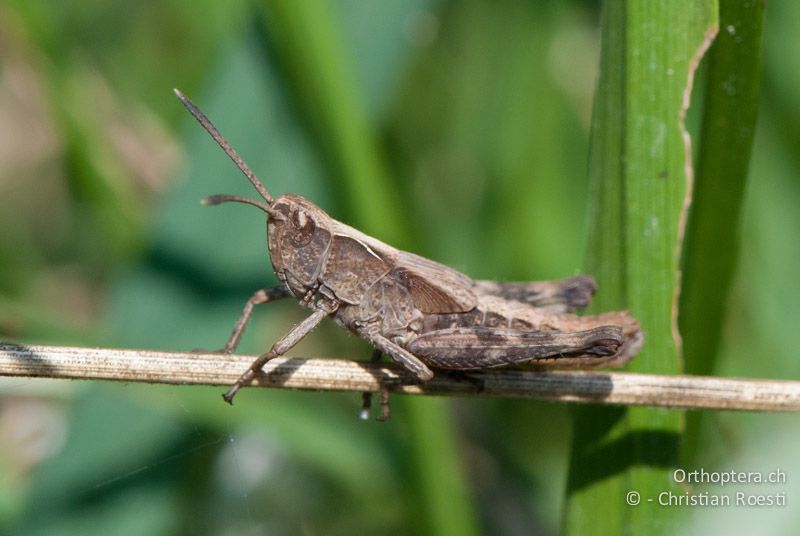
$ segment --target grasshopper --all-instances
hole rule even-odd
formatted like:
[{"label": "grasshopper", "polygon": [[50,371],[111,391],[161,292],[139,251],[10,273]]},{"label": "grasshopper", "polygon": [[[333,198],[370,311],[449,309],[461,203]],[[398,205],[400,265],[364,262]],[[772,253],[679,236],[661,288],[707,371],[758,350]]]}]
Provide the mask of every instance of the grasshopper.
[{"label": "grasshopper", "polygon": [[[417,382],[426,382],[434,376],[433,370],[464,371],[525,364],[588,367],[622,365],[636,355],[644,340],[637,320],[623,311],[579,317],[572,312],[587,305],[597,288],[591,276],[579,276],[553,281],[514,283],[474,280],[452,268],[417,255],[397,249],[336,220],[304,197],[291,193],[274,198],[204,114],[176,88],[176,96],[243,173],[264,201],[231,195],[215,195],[203,200],[205,206],[231,202],[253,205],[267,214],[268,251],[280,285],[256,291],[246,304],[222,353],[234,352],[256,305],[292,296],[313,312],[255,360],[222,397],[230,404],[239,389],[250,383],[268,361],[287,352],[326,317],[332,317],[338,324],[374,346],[373,361],[386,354],[404,367]],[[382,420],[388,419],[388,390],[382,385]],[[370,407],[370,393],[364,393],[363,418]]]}]

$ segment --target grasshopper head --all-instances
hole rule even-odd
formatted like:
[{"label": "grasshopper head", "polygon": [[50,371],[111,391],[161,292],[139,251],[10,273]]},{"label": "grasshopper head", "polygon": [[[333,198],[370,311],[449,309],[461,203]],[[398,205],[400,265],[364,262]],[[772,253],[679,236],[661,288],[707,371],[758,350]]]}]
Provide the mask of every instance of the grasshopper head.
[{"label": "grasshopper head", "polygon": [[295,194],[287,194],[274,199],[259,180],[209,120],[192,102],[176,89],[175,93],[184,105],[240,169],[265,201],[255,200],[235,195],[215,195],[203,200],[204,205],[215,205],[227,202],[238,202],[254,206],[267,213],[267,228],[270,256],[277,275],[289,288],[295,296],[302,297],[313,288],[322,270],[323,262],[331,241],[332,220],[328,214],[305,198]]},{"label": "grasshopper head", "polygon": [[316,287],[316,283],[322,271],[325,258],[331,242],[332,218],[317,206],[301,196],[294,194],[286,194],[276,199],[272,205],[278,216],[269,215],[267,223],[270,256],[276,273],[281,280],[285,282],[294,295],[301,298],[310,290]]}]

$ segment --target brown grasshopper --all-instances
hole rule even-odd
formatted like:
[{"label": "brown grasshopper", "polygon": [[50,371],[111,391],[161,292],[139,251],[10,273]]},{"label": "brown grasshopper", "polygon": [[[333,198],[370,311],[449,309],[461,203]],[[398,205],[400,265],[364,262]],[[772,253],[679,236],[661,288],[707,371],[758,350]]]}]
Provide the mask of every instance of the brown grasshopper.
[{"label": "brown grasshopper", "polygon": [[[234,352],[256,305],[291,296],[314,312],[262,354],[222,397],[231,404],[238,389],[250,383],[266,362],[287,352],[327,316],[374,346],[373,360],[386,353],[405,368],[421,383],[434,377],[433,369],[461,371],[530,363],[561,366],[588,367],[624,364],[638,352],[643,340],[638,321],[623,311],[580,317],[570,313],[587,305],[597,287],[589,275],[554,281],[511,283],[473,280],[452,268],[408,252],[401,251],[336,220],[306,198],[290,193],[274,199],[204,114],[176,89],[178,98],[251,182],[264,201],[230,195],[215,195],[202,201],[209,206],[231,201],[253,205],[267,214],[268,249],[280,285],[256,291],[246,304],[223,351],[227,354]],[[383,419],[388,418],[388,391],[382,385]],[[363,417],[368,410],[371,398],[365,394]]]}]

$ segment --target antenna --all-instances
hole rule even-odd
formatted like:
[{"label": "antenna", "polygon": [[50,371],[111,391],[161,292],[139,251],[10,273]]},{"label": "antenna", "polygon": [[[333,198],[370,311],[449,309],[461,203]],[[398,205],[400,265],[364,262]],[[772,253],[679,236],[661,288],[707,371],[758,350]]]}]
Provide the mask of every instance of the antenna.
[{"label": "antenna", "polygon": [[[187,109],[223,150],[243,173],[268,204],[271,205],[274,201],[264,186],[257,177],[250,169],[213,124],[192,102],[177,89],[174,89],[175,94]],[[272,210],[260,204],[250,203],[248,204],[254,204],[266,212],[272,214]],[[243,202],[241,199],[226,199],[226,200]]]},{"label": "antenna", "polygon": [[236,202],[254,206],[271,215],[278,217],[271,207],[264,203],[256,200],[241,196],[224,194],[218,194],[206,198],[201,201],[202,204],[208,206],[213,206],[228,202]]}]

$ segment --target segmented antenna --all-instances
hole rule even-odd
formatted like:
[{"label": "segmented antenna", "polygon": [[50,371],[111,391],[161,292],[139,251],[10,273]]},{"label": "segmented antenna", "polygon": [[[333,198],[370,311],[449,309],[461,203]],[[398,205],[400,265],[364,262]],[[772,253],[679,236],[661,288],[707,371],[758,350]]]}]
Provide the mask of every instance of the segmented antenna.
[{"label": "segmented antenna", "polygon": [[[257,177],[250,169],[213,124],[192,102],[177,89],[174,89],[174,93],[187,109],[223,150],[243,173],[268,204],[272,205],[273,199],[264,186]],[[265,212],[272,213],[271,209]],[[254,205],[258,206],[263,209],[262,205]]]},{"label": "segmented antenna", "polygon": [[217,194],[201,200],[202,205],[213,206],[228,202],[236,202],[254,206],[269,214],[274,212],[269,206],[262,202],[242,196],[223,194]]}]

